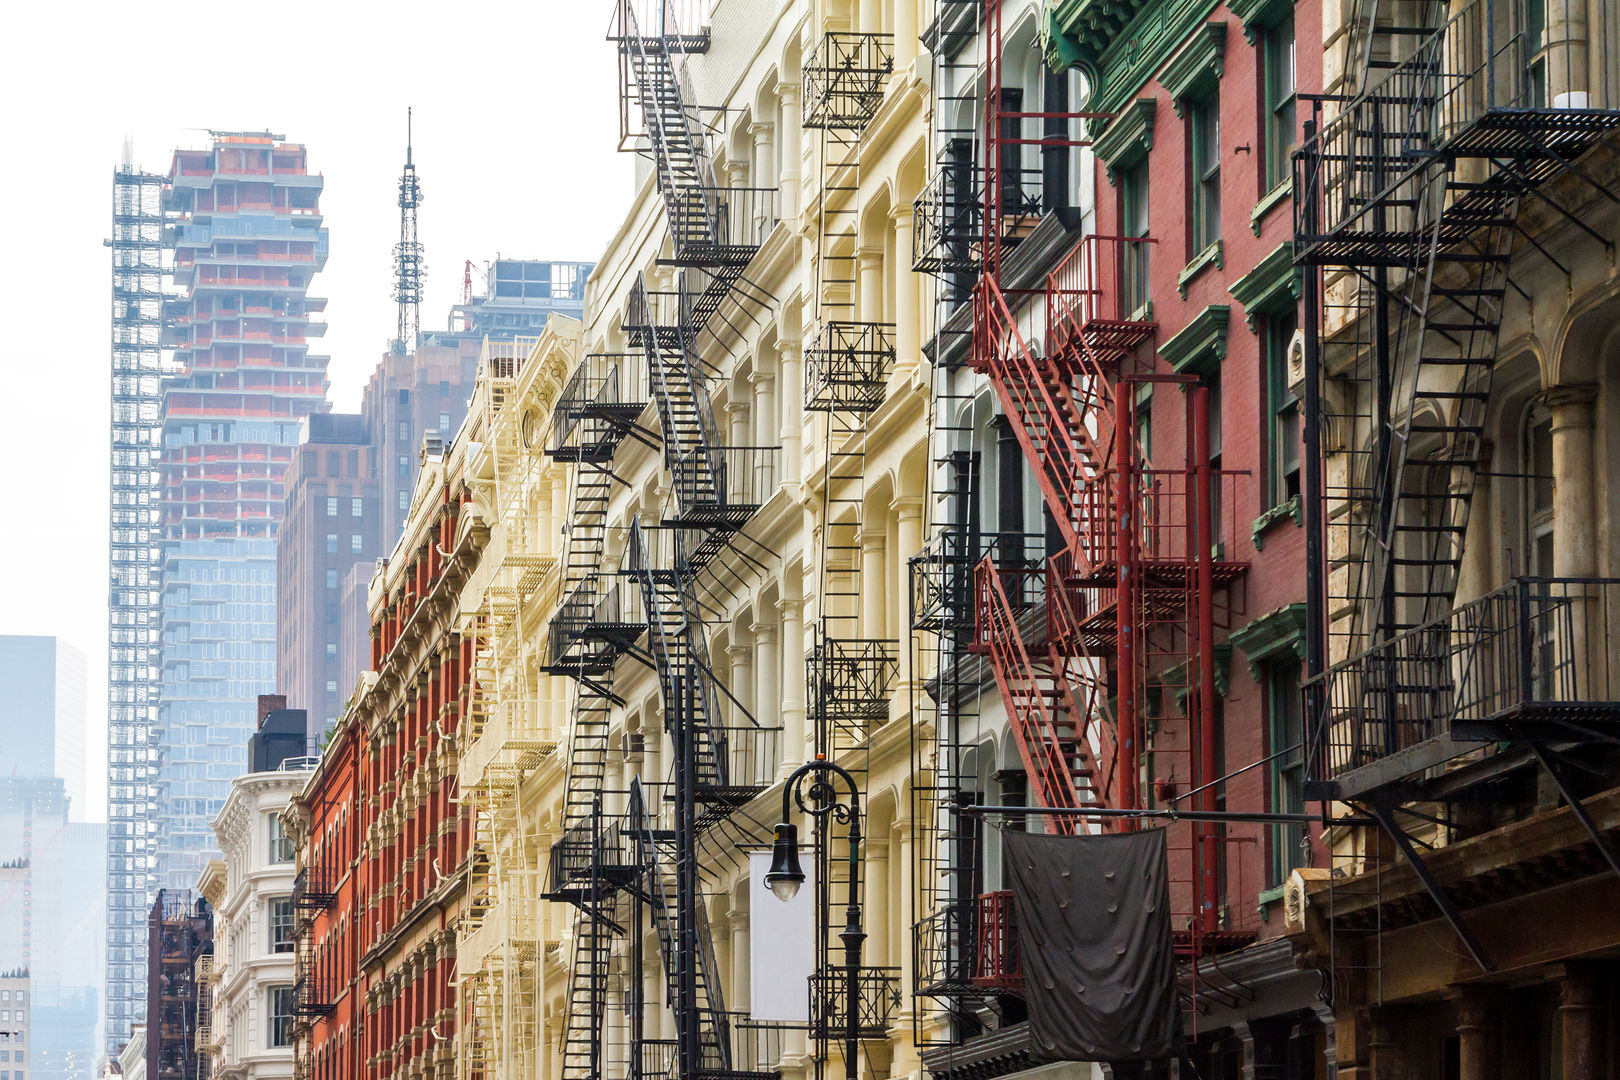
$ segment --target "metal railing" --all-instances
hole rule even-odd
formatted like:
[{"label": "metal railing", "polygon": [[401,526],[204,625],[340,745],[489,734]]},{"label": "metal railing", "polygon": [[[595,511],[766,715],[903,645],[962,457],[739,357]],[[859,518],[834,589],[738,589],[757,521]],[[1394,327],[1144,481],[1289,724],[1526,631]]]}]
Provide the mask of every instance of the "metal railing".
[{"label": "metal railing", "polygon": [[812,714],[836,720],[874,721],[888,718],[891,686],[898,672],[898,641],[883,639],[829,639],[816,644],[807,660]]},{"label": "metal railing", "polygon": [[1017,924],[1012,893],[1008,889],[981,894],[977,899],[975,910],[977,927],[973,982],[979,986],[1011,989],[1022,985],[1023,979],[1020,959]]},{"label": "metal railing", "polygon": [[[1446,617],[1412,629],[1332,667],[1307,685],[1307,701],[1318,698],[1319,709],[1310,719],[1308,764],[1314,779],[1329,780],[1439,739],[1498,740],[1557,729],[1561,723],[1583,727],[1620,714],[1613,671],[1616,661],[1611,614],[1620,604],[1620,579],[1524,577],[1459,608]],[[1419,768],[1440,763],[1421,758]],[[1468,748],[1456,745],[1450,752],[1459,755]]]},{"label": "metal railing", "polygon": [[895,326],[891,323],[833,321],[822,325],[805,355],[805,409],[815,411],[843,411],[868,412],[880,406],[885,396],[887,380],[896,357]]},{"label": "metal railing", "polygon": [[803,106],[802,123],[805,128],[861,128],[874,116],[882,99],[884,86],[894,67],[892,35],[875,33],[829,33],[825,34],[803,66]]},{"label": "metal railing", "polygon": [[[856,1019],[860,1039],[881,1039],[886,1037],[900,1001],[898,968],[862,966],[857,973],[859,996]],[[836,1039],[844,1035],[848,1008],[846,974],[848,969],[840,965],[831,965],[812,974],[810,978],[810,1028],[813,1038]]]},{"label": "metal railing", "polygon": [[1069,355],[1077,346],[1081,351],[1080,359],[1115,361],[1153,333],[1155,325],[1141,310],[1147,295],[1148,260],[1156,238],[1100,235],[1084,236],[1047,276],[1047,352],[1054,357]]}]

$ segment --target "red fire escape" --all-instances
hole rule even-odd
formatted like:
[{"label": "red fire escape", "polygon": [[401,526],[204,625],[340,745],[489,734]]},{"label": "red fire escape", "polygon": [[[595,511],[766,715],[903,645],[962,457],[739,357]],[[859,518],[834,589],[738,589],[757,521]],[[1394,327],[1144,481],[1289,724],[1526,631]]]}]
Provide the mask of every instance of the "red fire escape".
[{"label": "red fire escape", "polygon": [[[1050,509],[1064,548],[1040,564],[1001,562],[993,551],[976,569],[976,649],[989,658],[1036,806],[1072,812],[1044,819],[1047,830],[1065,833],[1139,827],[1129,816],[1085,816],[1084,810],[1215,809],[1217,769],[1214,635],[1220,600],[1244,565],[1217,559],[1215,504],[1221,478],[1211,464],[1208,390],[1193,376],[1160,372],[1145,345],[1157,330],[1150,318],[1124,308],[1124,282],[1142,271],[1152,238],[1087,235],[1037,289],[1004,289],[1000,277],[1003,228],[1000,185],[1004,146],[1051,141],[1017,138],[1018,126],[1003,121],[1049,115],[1001,111],[1001,2],[986,0],[986,75],[983,272],[975,288],[972,365],[989,379]],[[1195,959],[1220,943],[1219,831],[1212,824],[1181,821],[1169,825],[1172,913],[1178,954]],[[988,894],[979,901],[977,983],[1008,986],[1016,962],[1005,895]],[[1154,433],[1155,453],[1149,457],[1142,403],[1174,397]]]}]

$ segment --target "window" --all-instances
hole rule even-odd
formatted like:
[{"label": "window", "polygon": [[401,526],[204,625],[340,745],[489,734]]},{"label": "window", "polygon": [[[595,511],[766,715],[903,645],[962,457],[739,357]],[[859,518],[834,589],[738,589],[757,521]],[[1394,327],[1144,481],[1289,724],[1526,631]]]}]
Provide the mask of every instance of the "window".
[{"label": "window", "polygon": [[267,987],[267,1007],[268,1022],[267,1045],[272,1048],[292,1047],[293,1019],[293,987],[289,985]]},{"label": "window", "polygon": [[1525,28],[1523,36],[1522,55],[1528,59],[1527,86],[1529,93],[1528,104],[1532,107],[1541,108],[1547,106],[1547,89],[1546,58],[1542,51],[1544,43],[1546,26],[1546,9],[1545,0],[1525,0]]},{"label": "window", "polygon": [[351,517],[360,518],[364,515],[364,504],[362,498],[356,497],[351,499]]},{"label": "window", "polygon": [[328,680],[326,683],[326,693],[334,696],[337,692],[337,682],[334,680]]},{"label": "window", "polygon": [[1223,516],[1223,488],[1221,471],[1223,446],[1222,433],[1223,400],[1221,377],[1218,370],[1205,378],[1208,389],[1208,438],[1211,472],[1210,491],[1211,495],[1212,533],[1210,539],[1212,550],[1219,553],[1224,543]]},{"label": "window", "polygon": [[290,897],[273,897],[268,901],[269,921],[269,938],[272,953],[292,953],[295,947],[293,902]]},{"label": "window", "polygon": [[397,472],[399,477],[404,478],[408,478],[410,469],[408,456],[400,455],[397,460]]},{"label": "window", "polygon": [[329,553],[337,553],[337,533],[328,533],[326,536],[326,551]]},{"label": "window", "polygon": [[357,533],[351,535],[351,553],[360,553],[363,549],[363,537]]},{"label": "window", "polygon": [[338,499],[335,497],[328,497],[326,500],[326,515],[330,517],[338,514]]},{"label": "window", "polygon": [[440,412],[438,419],[439,427],[438,429],[441,435],[448,437],[451,433],[450,413]]},{"label": "window", "polygon": [[1221,228],[1219,96],[1212,96],[1191,106],[1189,114],[1192,182],[1192,232],[1190,257],[1198,254],[1219,241]]},{"label": "window", "polygon": [[269,839],[270,861],[274,863],[285,863],[294,861],[294,853],[291,838],[287,836],[282,822],[278,814],[267,814],[269,822]]},{"label": "window", "polygon": [[1527,571],[1533,576],[1552,576],[1554,572],[1554,481],[1552,447],[1551,414],[1545,406],[1536,403],[1528,410],[1522,428],[1524,432],[1523,460],[1525,465],[1524,496],[1526,534],[1524,538],[1524,548],[1528,553]]},{"label": "window", "polygon": [[[1143,157],[1124,172],[1121,182],[1121,219],[1124,237],[1145,240],[1149,231],[1149,179],[1147,158]],[[1148,261],[1150,245],[1144,242],[1127,243],[1123,253],[1122,316],[1127,317],[1146,307],[1149,299]]]},{"label": "window", "polygon": [[1295,38],[1293,16],[1290,12],[1281,22],[1267,30],[1263,39],[1264,151],[1264,183],[1267,193],[1290,181],[1290,156],[1297,144]]},{"label": "window", "polygon": [[1288,353],[1296,328],[1297,314],[1292,308],[1266,317],[1264,346],[1267,372],[1267,397],[1269,412],[1269,458],[1266,478],[1269,506],[1274,507],[1287,502],[1300,494],[1300,408],[1298,400],[1289,388]]},{"label": "window", "polygon": [[328,568],[326,572],[326,587],[329,589],[335,589],[338,584],[336,568]]},{"label": "window", "polygon": [[[1304,809],[1304,724],[1299,661],[1291,655],[1279,657],[1268,665],[1268,703],[1270,738],[1269,754],[1274,755],[1271,766],[1271,813],[1301,813]],[[1272,886],[1283,885],[1291,871],[1307,863],[1302,824],[1272,826]]]},{"label": "window", "polygon": [[337,657],[337,644],[328,642],[325,647],[326,658],[328,662],[334,662]]},{"label": "window", "polygon": [[402,490],[398,493],[398,507],[401,511],[408,510],[409,506],[409,492]]},{"label": "window", "polygon": [[398,437],[401,442],[408,442],[410,437],[410,430],[408,421],[400,421],[398,425]]}]

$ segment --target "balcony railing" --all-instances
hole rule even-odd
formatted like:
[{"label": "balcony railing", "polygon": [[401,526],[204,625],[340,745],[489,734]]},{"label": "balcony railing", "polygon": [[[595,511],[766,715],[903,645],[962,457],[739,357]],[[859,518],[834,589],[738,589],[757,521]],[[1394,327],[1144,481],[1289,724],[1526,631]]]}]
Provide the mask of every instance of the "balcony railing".
[{"label": "balcony railing", "polygon": [[890,691],[898,670],[898,642],[894,640],[868,639],[830,639],[816,643],[807,662],[812,714],[825,717],[837,723],[879,721],[888,718]]},{"label": "balcony railing", "polygon": [[805,357],[805,408],[814,411],[840,411],[869,412],[879,407],[884,400],[887,381],[896,357],[893,323],[831,322],[822,326]]},{"label": "balcony railing", "polygon": [[1319,702],[1308,731],[1311,796],[1352,797],[1391,782],[1421,780],[1426,772],[1495,741],[1609,737],[1620,718],[1615,678],[1616,650],[1611,614],[1620,602],[1620,579],[1528,578],[1520,578],[1440,619],[1415,628],[1335,666],[1307,686],[1308,699]]},{"label": "balcony railing", "polygon": [[[863,967],[857,973],[859,1002],[856,1023],[858,1037],[864,1040],[885,1039],[900,1001],[898,968]],[[818,1038],[839,1039],[846,1032],[848,1000],[846,973],[849,969],[835,964],[811,974],[810,1031]]]},{"label": "balcony railing", "polygon": [[883,89],[894,67],[892,35],[872,33],[827,33],[803,65],[803,126],[807,128],[860,129],[874,116],[883,97]]},{"label": "balcony railing", "polygon": [[1155,238],[1093,235],[1082,238],[1047,278],[1047,353],[1056,358],[1066,358],[1075,370],[1085,370],[1087,362],[1114,364],[1151,336],[1157,327],[1144,312],[1148,291],[1148,261]]},{"label": "balcony railing", "polygon": [[554,668],[600,669],[633,643],[646,630],[646,618],[641,583],[629,574],[593,574],[580,582],[559,604],[550,624],[550,666]]},{"label": "balcony railing", "polygon": [[627,883],[639,870],[634,857],[633,845],[623,820],[597,811],[567,831],[553,844],[550,854],[548,898],[565,900],[575,898],[594,899]]},{"label": "balcony railing", "polygon": [[311,1018],[328,1015],[335,1006],[336,994],[331,979],[310,973],[301,974],[294,987],[294,1015],[298,1017]]},{"label": "balcony railing", "polygon": [[740,529],[776,491],[780,446],[715,446],[710,453],[695,452],[671,462],[672,484],[679,513],[670,523],[698,529]]},{"label": "balcony railing", "polygon": [[1001,989],[1015,989],[1022,986],[1023,979],[1020,960],[1017,928],[1012,893],[1006,890],[982,893],[976,901],[976,952],[973,981],[977,986]]},{"label": "balcony railing", "polygon": [[[645,383],[645,365],[629,354],[591,354],[584,357],[569,379],[553,410],[553,443],[550,454],[559,461],[580,461],[597,462],[610,460],[616,447],[651,399]],[[526,444],[531,436],[526,429],[522,434]]]}]

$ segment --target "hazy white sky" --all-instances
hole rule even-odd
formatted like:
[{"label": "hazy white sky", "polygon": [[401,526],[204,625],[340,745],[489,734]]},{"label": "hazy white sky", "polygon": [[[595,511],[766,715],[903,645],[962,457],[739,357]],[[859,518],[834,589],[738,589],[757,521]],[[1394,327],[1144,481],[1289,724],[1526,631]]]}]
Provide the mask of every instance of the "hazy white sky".
[{"label": "hazy white sky", "polygon": [[[440,328],[461,290],[464,261],[506,256],[595,260],[631,197],[632,160],[617,153],[617,68],[607,32],[611,0],[529,0],[520,4],[327,1],[96,3],[18,3],[0,17],[0,95],[7,119],[1,162],[0,357],[6,418],[0,428],[0,632],[63,636],[89,657],[91,729],[104,739],[106,582],[109,263],[111,176],[126,134],[133,138],[137,165],[165,172],[175,146],[205,146],[207,129],[268,129],[309,146],[311,168],[326,176],[322,206],[331,236],[331,256],[313,291],[329,298],[323,351],[331,355],[332,402],[340,410],[357,410],[362,385],[396,327],[390,279],[407,104],[415,109],[415,158],[424,193],[419,232],[429,260],[423,327]],[[103,744],[87,746],[95,818],[104,814]]]}]

